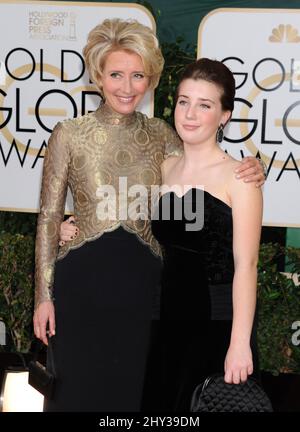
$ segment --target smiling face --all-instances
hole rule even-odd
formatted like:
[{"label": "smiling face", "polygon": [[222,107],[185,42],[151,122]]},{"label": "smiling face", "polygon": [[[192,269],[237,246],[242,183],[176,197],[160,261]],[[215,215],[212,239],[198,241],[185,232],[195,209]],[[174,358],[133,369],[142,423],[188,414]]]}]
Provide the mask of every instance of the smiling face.
[{"label": "smiling face", "polygon": [[144,72],[144,68],[141,57],[137,54],[132,52],[121,50],[110,52],[106,58],[101,79],[99,84],[102,88],[105,99],[105,103],[118,113],[123,114],[129,114],[134,112],[137,106],[143,98],[149,86],[149,79]]},{"label": "smiling face", "polygon": [[213,83],[200,79],[196,80],[188,78],[182,81],[179,88],[177,102],[175,110],[175,123],[176,129],[183,142],[190,144],[197,144],[209,141],[216,143],[216,131],[221,123],[224,125],[230,117],[230,111],[223,111],[221,103],[221,89]]}]

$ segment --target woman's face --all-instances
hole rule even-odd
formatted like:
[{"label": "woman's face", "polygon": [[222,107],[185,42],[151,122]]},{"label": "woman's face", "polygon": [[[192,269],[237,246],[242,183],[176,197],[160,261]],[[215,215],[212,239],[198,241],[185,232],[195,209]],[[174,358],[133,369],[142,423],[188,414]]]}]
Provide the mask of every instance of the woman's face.
[{"label": "woman's face", "polygon": [[116,112],[122,114],[129,114],[135,111],[137,106],[144,96],[149,86],[149,79],[145,74],[141,57],[135,53],[127,51],[120,50],[109,53],[105,62],[101,79],[99,83],[101,87],[107,104]]},{"label": "woman's face", "polygon": [[185,79],[180,85],[178,94],[178,98],[175,110],[175,123],[176,129],[183,142],[193,144],[197,144],[208,141],[216,142],[216,131],[221,123],[225,124],[229,118],[231,113],[228,111],[223,111],[221,103],[221,89],[213,83],[202,80]]}]

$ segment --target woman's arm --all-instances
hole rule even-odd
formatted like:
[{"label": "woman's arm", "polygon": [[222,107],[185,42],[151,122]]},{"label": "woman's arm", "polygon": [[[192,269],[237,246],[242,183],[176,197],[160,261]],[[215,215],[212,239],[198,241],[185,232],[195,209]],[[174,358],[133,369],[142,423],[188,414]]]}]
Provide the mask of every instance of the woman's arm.
[{"label": "woman's arm", "polygon": [[51,335],[55,332],[54,309],[52,299],[52,293],[55,261],[57,256],[60,224],[63,218],[64,213],[67,188],[69,157],[68,141],[62,124],[58,123],[54,129],[50,137],[44,160],[40,205],[40,212],[38,218],[36,242],[35,267],[35,301],[34,330],[37,337],[41,339],[47,344],[46,331],[47,324],[49,323]]},{"label": "woman's arm", "polygon": [[233,283],[233,318],[230,345],[225,360],[225,381],[229,383],[238,383],[247,379],[247,376],[253,372],[253,367],[252,354],[250,346],[250,341],[256,304],[257,278],[257,266],[260,238],[262,218],[262,194],[260,188],[256,188],[254,183],[249,184],[233,179],[230,184],[229,191],[232,205],[233,225],[233,244],[234,266],[235,269]]}]

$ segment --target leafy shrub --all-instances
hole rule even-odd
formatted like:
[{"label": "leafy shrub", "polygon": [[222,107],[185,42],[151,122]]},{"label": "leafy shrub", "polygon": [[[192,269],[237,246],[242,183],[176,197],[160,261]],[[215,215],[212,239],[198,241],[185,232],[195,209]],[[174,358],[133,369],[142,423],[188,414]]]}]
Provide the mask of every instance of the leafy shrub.
[{"label": "leafy shrub", "polygon": [[270,372],[276,375],[282,372],[287,372],[300,373],[300,346],[296,345],[293,336],[296,329],[292,329],[292,324],[300,321],[300,284],[298,287],[292,279],[287,278],[286,274],[278,272],[277,267],[277,262],[283,254],[286,258],[286,262],[292,274],[296,276],[300,277],[300,250],[292,247],[282,247],[278,243],[261,244],[258,271],[258,317],[259,321],[258,334],[258,343],[260,363],[260,369]]},{"label": "leafy shrub", "polygon": [[182,45],[184,41],[182,37],[178,37],[174,43],[165,42],[161,44],[162,53],[165,59],[165,65],[163,73],[161,77],[159,85],[155,93],[155,116],[163,119],[174,127],[173,114],[175,106],[175,101],[174,99],[177,86],[181,75],[186,66],[196,59],[196,45],[186,44],[183,48]]},{"label": "leafy shrub", "polygon": [[3,350],[7,350],[23,352],[28,352],[33,336],[32,324],[33,302],[33,295],[34,243],[33,237],[28,235],[26,236],[18,234],[1,233],[0,238],[0,320],[4,322],[7,334],[7,345],[0,347]]}]

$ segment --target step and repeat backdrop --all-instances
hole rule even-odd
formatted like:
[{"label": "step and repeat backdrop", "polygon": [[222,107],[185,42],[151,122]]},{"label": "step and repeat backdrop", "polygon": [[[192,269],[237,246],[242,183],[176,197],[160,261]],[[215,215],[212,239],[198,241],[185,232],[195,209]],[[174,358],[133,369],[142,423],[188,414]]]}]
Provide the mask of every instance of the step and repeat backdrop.
[{"label": "step and repeat backdrop", "polygon": [[[84,114],[97,108],[100,100],[96,89],[89,81],[81,54],[89,31],[106,17],[134,18],[155,30],[154,19],[147,9],[134,3],[103,3],[0,0],[0,37],[5,43],[0,43],[0,210],[37,212],[44,152],[52,129],[57,121]],[[268,179],[264,187],[264,225],[277,226],[300,227],[300,13],[300,9],[241,9],[224,8],[214,10],[204,17],[199,24],[198,41],[198,57],[209,57],[224,61],[234,73],[237,85],[236,102],[232,120],[226,132],[223,148],[238,159],[247,155],[259,155],[266,162],[268,169]],[[153,116],[153,94],[149,93],[139,109],[149,116]],[[69,193],[67,211],[72,209],[71,197]]]}]

